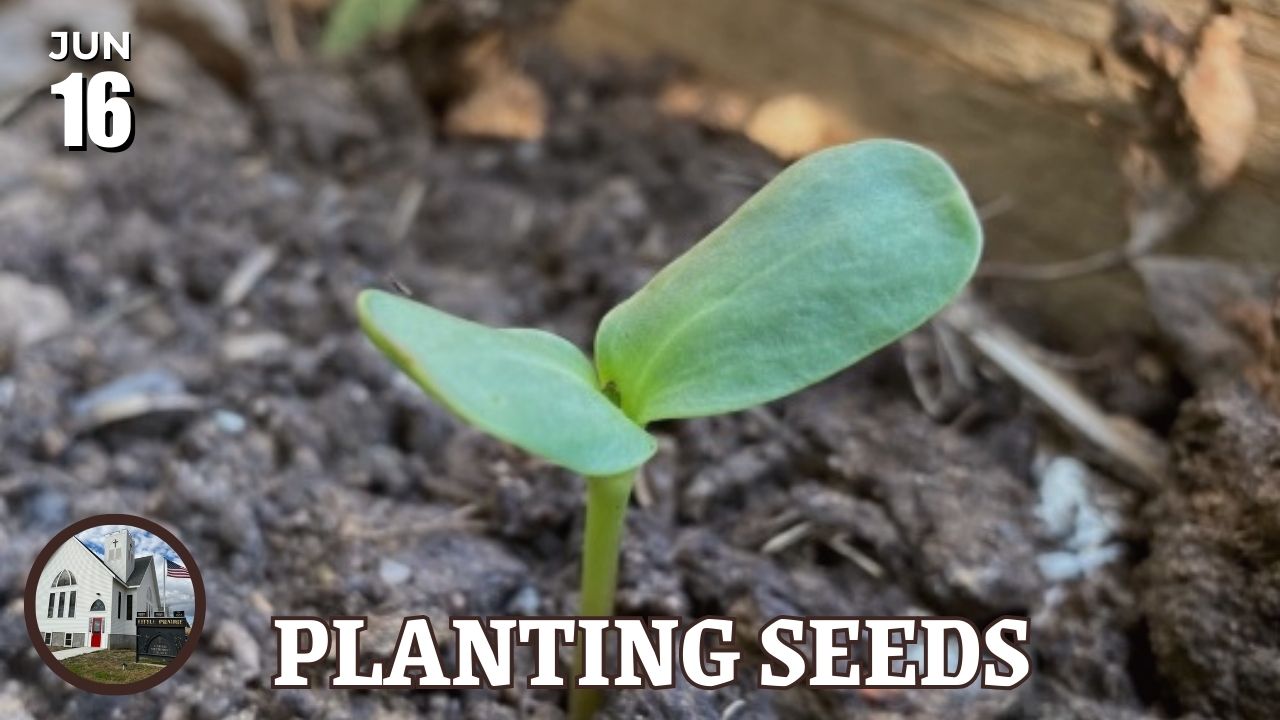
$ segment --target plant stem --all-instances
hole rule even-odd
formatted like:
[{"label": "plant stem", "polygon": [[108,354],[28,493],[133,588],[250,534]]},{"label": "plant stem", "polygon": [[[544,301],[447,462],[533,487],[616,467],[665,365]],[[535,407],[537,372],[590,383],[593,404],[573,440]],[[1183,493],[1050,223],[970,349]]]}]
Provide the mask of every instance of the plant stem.
[{"label": "plant stem", "polygon": [[[636,471],[617,475],[587,478],[586,518],[583,539],[580,616],[592,617],[613,615],[619,556],[629,499]],[[576,683],[583,670],[582,634],[578,634],[578,643],[569,696],[569,720],[588,720],[595,714],[603,699],[598,689],[576,687]]]}]

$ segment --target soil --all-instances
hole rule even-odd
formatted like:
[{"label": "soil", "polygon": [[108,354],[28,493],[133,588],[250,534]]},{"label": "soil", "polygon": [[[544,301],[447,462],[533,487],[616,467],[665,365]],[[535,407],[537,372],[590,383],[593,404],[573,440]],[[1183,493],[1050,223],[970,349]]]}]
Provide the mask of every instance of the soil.
[{"label": "soil", "polygon": [[[0,355],[0,708],[14,716],[562,718],[562,693],[526,690],[384,693],[267,690],[275,652],[270,615],[371,615],[365,654],[388,653],[403,615],[564,615],[573,613],[584,481],[462,426],[395,372],[357,330],[351,300],[365,286],[399,287],[441,308],[485,323],[548,328],[587,348],[599,317],[738,206],[781,165],[749,141],[661,115],[654,104],[665,72],[572,66],[543,48],[521,56],[551,108],[545,137],[535,142],[474,141],[448,136],[399,54],[380,51],[342,67],[284,65],[265,44],[245,57],[253,86],[243,94],[187,63],[177,96],[138,97],[138,142],[124,154],[61,150],[61,106],[41,98],[0,128],[0,264],[6,282],[38,285],[69,317],[37,339],[11,332]],[[605,716],[774,718],[1275,716],[1280,684],[1280,419],[1260,384],[1172,369],[1180,354],[1135,337],[1079,379],[1114,411],[1136,416],[1176,447],[1175,471],[1155,497],[1143,497],[1091,464],[1012,385],[980,372],[963,413],[939,422],[919,406],[898,344],[831,380],[780,403],[733,416],[656,425],[662,448],[638,488],[622,558],[619,614],[734,615],[748,629],[775,615],[962,615],[983,624],[1005,613],[1032,617],[1034,676],[1014,691],[759,691],[751,675],[721,690],[620,691],[609,696]],[[74,519],[103,512],[141,513],[171,527],[196,556],[208,587],[207,631],[190,663],[174,679],[138,697],[110,698],[79,694],[44,668],[25,637],[21,592],[31,560],[49,537]],[[153,407],[136,417],[118,412],[119,397],[144,397]],[[739,639],[749,659],[759,659],[751,630]],[[254,261],[266,271],[237,287]]]}]

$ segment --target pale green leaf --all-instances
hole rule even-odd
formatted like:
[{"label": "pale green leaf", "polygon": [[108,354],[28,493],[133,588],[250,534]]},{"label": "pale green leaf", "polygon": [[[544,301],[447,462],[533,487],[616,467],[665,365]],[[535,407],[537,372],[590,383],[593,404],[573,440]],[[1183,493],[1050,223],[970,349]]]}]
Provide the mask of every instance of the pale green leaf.
[{"label": "pale green leaf", "polygon": [[527,451],[582,474],[591,476],[610,475],[630,470],[644,463],[657,448],[654,439],[628,418],[599,391],[594,368],[583,353],[565,339],[534,329],[492,329],[386,292],[368,290],[361,293],[356,303],[362,327],[375,344],[431,396],[469,423]]},{"label": "pale green leaf", "polygon": [[700,243],[657,274],[644,288],[606,315],[596,337],[596,360],[601,380],[616,394],[625,413],[642,425],[657,419],[703,416],[738,410],[790,394],[835,373],[917,327],[951,300],[971,277],[981,252],[981,228],[968,196],[949,166],[931,151],[897,141],[870,141],[824,150],[787,168]]},{"label": "pale green leaf", "polygon": [[341,55],[354,50],[375,34],[391,32],[400,28],[421,0],[340,0],[329,15],[321,42],[322,52],[331,55]]}]

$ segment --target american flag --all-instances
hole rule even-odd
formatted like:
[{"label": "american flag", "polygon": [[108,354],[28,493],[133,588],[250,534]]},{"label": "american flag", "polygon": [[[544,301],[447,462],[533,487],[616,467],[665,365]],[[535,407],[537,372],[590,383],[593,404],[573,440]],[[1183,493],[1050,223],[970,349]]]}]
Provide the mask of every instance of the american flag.
[{"label": "american flag", "polygon": [[184,579],[190,579],[189,571],[184,567],[170,560],[166,559],[166,576],[169,577]]}]

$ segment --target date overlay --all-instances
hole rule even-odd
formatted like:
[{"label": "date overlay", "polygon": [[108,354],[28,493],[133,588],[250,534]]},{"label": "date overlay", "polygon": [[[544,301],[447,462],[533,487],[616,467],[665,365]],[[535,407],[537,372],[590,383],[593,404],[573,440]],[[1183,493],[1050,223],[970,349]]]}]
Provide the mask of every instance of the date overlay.
[{"label": "date overlay", "polygon": [[[79,71],[72,72],[50,87],[51,94],[64,101],[64,122],[63,145],[70,150],[84,151],[90,143],[104,151],[119,152],[128,148],[134,140],[135,126],[133,110],[126,99],[133,96],[133,85],[122,71],[104,70],[89,74]],[[118,59],[127,63],[130,59],[131,32],[51,32],[54,48],[48,57],[59,62],[75,59],[86,61]]]}]

